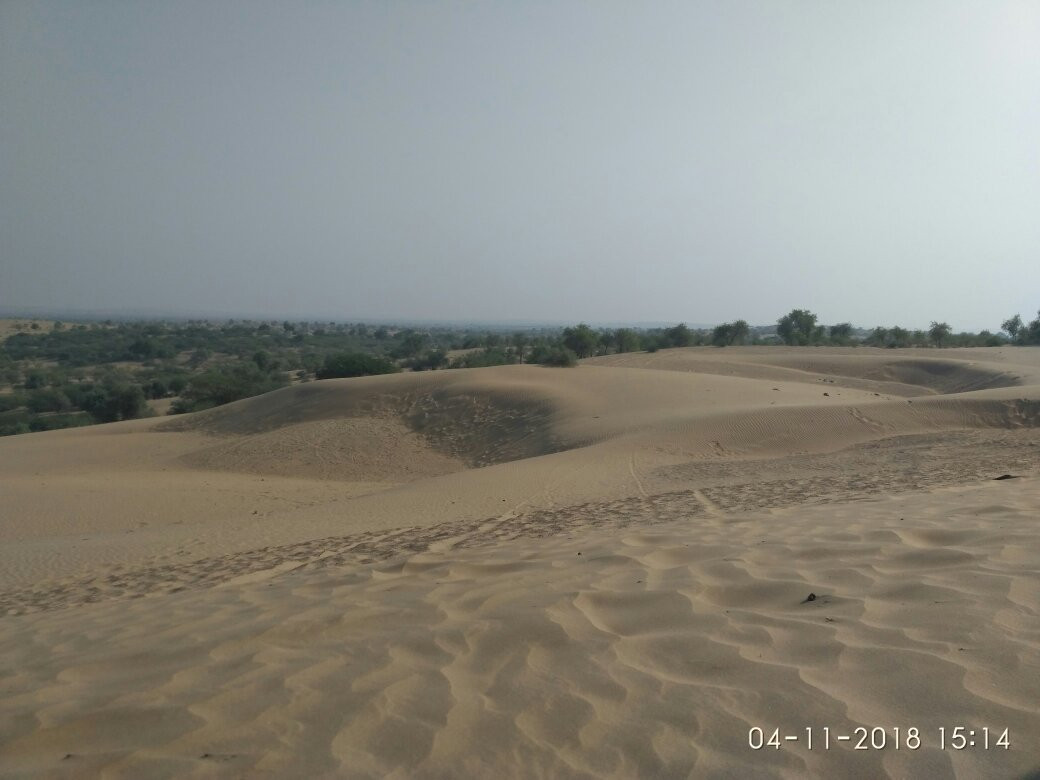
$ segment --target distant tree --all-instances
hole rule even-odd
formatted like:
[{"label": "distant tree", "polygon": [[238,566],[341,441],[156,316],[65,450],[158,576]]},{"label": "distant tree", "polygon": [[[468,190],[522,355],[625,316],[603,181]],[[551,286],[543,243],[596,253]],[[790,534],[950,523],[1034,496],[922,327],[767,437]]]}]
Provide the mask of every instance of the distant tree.
[{"label": "distant tree", "polygon": [[181,398],[172,405],[171,411],[175,413],[197,411],[269,392],[285,385],[286,381],[282,376],[261,371],[252,361],[233,365],[216,367],[193,376],[181,394]]},{"label": "distant tree", "polygon": [[521,332],[515,332],[511,338],[512,345],[518,357],[518,362],[522,365],[524,362],[524,352],[527,345],[528,339],[527,335]]},{"label": "distant tree", "polygon": [[253,354],[252,359],[259,370],[266,372],[270,370],[272,366],[272,358],[270,353],[264,350],[259,350]]},{"label": "distant tree", "polygon": [[1019,341],[1026,344],[1035,345],[1040,344],[1040,312],[1038,312],[1037,318],[1031,321],[1019,334]]},{"label": "distant tree", "polygon": [[942,347],[944,341],[949,338],[952,332],[951,328],[948,323],[932,321],[928,333],[929,337],[936,347]]},{"label": "distant tree", "polygon": [[666,344],[671,347],[684,347],[691,346],[695,340],[695,336],[685,323],[681,323],[673,327],[666,329],[663,334]]},{"label": "distant tree", "polygon": [[829,333],[829,339],[831,343],[838,345],[846,345],[851,343],[853,327],[850,323],[841,323],[830,326]]},{"label": "distant tree", "polygon": [[871,346],[878,347],[882,347],[886,346],[888,335],[888,329],[877,325],[865,339],[865,343]]},{"label": "distant tree", "polygon": [[715,327],[712,332],[711,339],[712,346],[723,347],[730,345],[732,338],[732,325],[729,323],[724,323]]},{"label": "distant tree", "polygon": [[564,346],[580,358],[588,357],[593,355],[599,342],[599,335],[586,324],[582,323],[574,327],[565,328],[562,334],[562,341]]},{"label": "distant tree", "polygon": [[448,365],[448,355],[443,349],[437,348],[428,351],[424,354],[407,361],[407,366],[413,370],[419,371],[426,370],[434,370],[442,368]]},{"label": "distant tree", "polygon": [[424,333],[412,330],[410,330],[401,334],[400,342],[395,346],[391,352],[393,357],[402,358],[407,358],[416,356],[421,353],[428,343],[428,336]]},{"label": "distant tree", "polygon": [[732,323],[733,329],[733,339],[732,344],[737,345],[742,345],[746,343],[750,335],[750,328],[748,323],[745,320],[739,319]]},{"label": "distant tree", "polygon": [[0,394],[0,413],[8,412],[19,408],[25,405],[26,399],[24,395],[15,393],[9,393],[7,394]]},{"label": "distant tree", "polygon": [[339,353],[326,356],[324,363],[321,368],[316,371],[316,379],[322,379],[353,377],[393,373],[400,371],[397,366],[384,358],[362,353]]},{"label": "distant tree", "polygon": [[778,320],[777,333],[786,345],[806,345],[812,342],[816,328],[817,316],[808,310],[795,309]]},{"label": "distant tree", "polygon": [[25,400],[27,408],[34,413],[53,412],[65,412],[72,408],[71,400],[60,390],[48,388],[35,391],[28,394]]},{"label": "distant tree", "polygon": [[886,346],[892,348],[905,348],[911,345],[912,334],[907,330],[898,326],[894,326],[889,331]]},{"label": "distant tree", "polygon": [[713,329],[711,336],[711,341],[712,345],[722,347],[743,344],[747,341],[750,331],[748,323],[743,320],[738,320],[732,323],[723,323]]},{"label": "distant tree", "polygon": [[553,347],[538,355],[537,362],[543,365],[555,367],[573,367],[577,365],[578,356],[570,349],[566,347]]},{"label": "distant tree", "polygon": [[144,392],[140,386],[117,380],[111,380],[100,384],[88,385],[80,388],[73,400],[78,407],[89,414],[98,422],[111,422],[138,418],[145,414],[147,407]]},{"label": "distant tree", "polygon": [[978,335],[978,339],[982,346],[991,347],[1001,346],[1008,342],[1001,334],[994,334],[987,330],[981,330]]},{"label": "distant tree", "polygon": [[513,364],[518,362],[518,355],[514,349],[499,346],[475,350],[461,356],[451,363],[451,368],[477,368]]},{"label": "distant tree", "polygon": [[625,353],[638,351],[641,345],[638,334],[633,330],[626,328],[619,328],[612,334],[615,351],[619,353]]},{"label": "distant tree", "polygon": [[47,385],[47,377],[42,371],[36,370],[31,370],[25,373],[23,384],[24,388],[28,390],[33,390],[42,388]]},{"label": "distant tree", "polygon": [[197,368],[210,359],[212,355],[211,351],[203,346],[194,350],[189,358],[188,365],[192,368]]},{"label": "distant tree", "polygon": [[1016,342],[1023,329],[1023,322],[1020,315],[1017,314],[1002,323],[1001,329],[1008,334],[1012,342]]}]

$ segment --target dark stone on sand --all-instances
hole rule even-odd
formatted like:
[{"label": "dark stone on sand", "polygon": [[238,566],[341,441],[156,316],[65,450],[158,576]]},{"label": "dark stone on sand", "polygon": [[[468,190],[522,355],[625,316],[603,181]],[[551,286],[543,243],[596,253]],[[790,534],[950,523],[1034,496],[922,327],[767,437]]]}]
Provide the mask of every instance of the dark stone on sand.
[{"label": "dark stone on sand", "polygon": [[1004,474],[994,478],[993,477],[993,481],[999,481],[1020,478],[1016,475]]},{"label": "dark stone on sand", "polygon": [[806,603],[815,601],[817,598],[816,594],[812,592],[810,592],[810,593],[807,597],[802,603]]}]

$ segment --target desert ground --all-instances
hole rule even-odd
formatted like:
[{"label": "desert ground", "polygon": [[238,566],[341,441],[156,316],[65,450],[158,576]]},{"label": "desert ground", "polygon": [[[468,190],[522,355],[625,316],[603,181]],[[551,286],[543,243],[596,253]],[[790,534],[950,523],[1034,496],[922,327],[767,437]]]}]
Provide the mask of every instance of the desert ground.
[{"label": "desert ground", "polygon": [[[1040,348],[913,350],[748,347],[679,349],[589,359],[572,369],[514,366],[310,382],[200,413],[0,439],[0,777],[360,777],[367,778],[808,777],[1034,778],[1040,770]],[[885,729],[885,747],[856,750],[857,729]],[[783,743],[753,750],[748,735],[756,726]],[[957,750],[957,726],[975,742]]]}]

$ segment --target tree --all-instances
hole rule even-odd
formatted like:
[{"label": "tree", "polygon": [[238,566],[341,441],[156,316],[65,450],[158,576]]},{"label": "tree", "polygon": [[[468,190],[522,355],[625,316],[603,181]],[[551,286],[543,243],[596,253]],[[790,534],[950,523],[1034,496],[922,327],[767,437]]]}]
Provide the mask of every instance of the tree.
[{"label": "tree", "polygon": [[394,349],[391,354],[395,357],[400,358],[407,358],[419,355],[423,350],[427,342],[428,336],[423,333],[412,330],[403,334],[401,341]]},{"label": "tree", "polygon": [[733,339],[732,343],[735,345],[742,345],[746,343],[750,335],[750,326],[745,320],[739,319],[732,323],[732,331]]},{"label": "tree", "polygon": [[1004,331],[1008,334],[1012,342],[1017,341],[1020,333],[1022,332],[1024,325],[1020,315],[1017,314],[1002,323],[1001,328]]},{"label": "tree", "polygon": [[515,332],[510,340],[518,356],[518,362],[523,365],[524,359],[524,351],[528,340],[526,335],[521,332]]},{"label": "tree", "polygon": [[1025,329],[1019,333],[1019,337],[1020,343],[1031,344],[1035,345],[1040,343],[1040,311],[1037,318],[1031,321]]},{"label": "tree", "polygon": [[571,349],[564,347],[556,347],[549,349],[542,354],[538,355],[538,362],[543,365],[557,367],[573,367],[577,365],[577,356]]},{"label": "tree", "polygon": [[721,347],[727,346],[731,343],[732,337],[732,325],[729,323],[724,323],[715,327],[712,332],[711,342],[714,346]]},{"label": "tree", "polygon": [[617,353],[624,353],[638,351],[640,348],[640,340],[638,335],[633,330],[625,328],[619,328],[613,332],[613,341],[615,349]]},{"label": "tree", "polygon": [[904,348],[910,346],[911,342],[911,333],[907,330],[899,326],[895,326],[890,329],[886,346],[890,348]]},{"label": "tree", "polygon": [[132,419],[142,416],[148,410],[144,394],[140,386],[126,383],[116,379],[110,379],[99,385],[80,386],[72,400],[79,408],[88,413],[98,422],[111,422]]},{"label": "tree", "polygon": [[952,331],[951,327],[946,322],[938,322],[932,321],[930,328],[928,332],[930,338],[936,347],[942,347],[944,341],[951,335]]},{"label": "tree", "polygon": [[395,373],[401,369],[386,359],[362,353],[339,353],[327,355],[321,368],[316,371],[316,379],[323,379],[351,377]]},{"label": "tree", "polygon": [[846,345],[850,343],[852,334],[853,326],[849,323],[841,323],[830,326],[829,333],[829,339],[833,344]]},{"label": "tree", "polygon": [[249,361],[233,365],[220,366],[195,375],[183,390],[181,397],[171,408],[171,412],[176,413],[196,411],[233,402],[237,400],[263,394],[285,386],[286,380],[279,375],[266,373],[260,370],[253,362]]},{"label": "tree", "polygon": [[448,365],[449,360],[447,354],[443,349],[435,348],[428,351],[422,355],[411,359],[407,362],[407,366],[416,371],[440,369]]},{"label": "tree", "polygon": [[26,396],[26,405],[30,411],[35,413],[52,412],[64,412],[69,410],[72,405],[70,399],[60,390],[48,388],[35,391]]},{"label": "tree", "polygon": [[586,324],[582,323],[572,328],[565,328],[562,335],[562,340],[565,347],[573,352],[577,357],[582,358],[590,356],[594,353],[599,341],[599,335]]},{"label": "tree", "polygon": [[664,337],[668,346],[675,347],[684,347],[691,346],[694,342],[695,338],[693,332],[687,327],[685,323],[681,323],[664,331]]},{"label": "tree", "polygon": [[738,320],[732,323],[724,323],[714,328],[712,332],[711,343],[716,346],[722,347],[740,344],[744,344],[749,336],[750,330],[748,323],[743,320]]},{"label": "tree", "polygon": [[777,333],[784,342],[789,345],[806,345],[812,342],[816,326],[817,316],[808,310],[795,309],[778,320]]},{"label": "tree", "polygon": [[258,350],[252,357],[253,362],[254,362],[260,371],[267,372],[272,369],[272,359],[270,353],[264,350]]},{"label": "tree", "polygon": [[889,333],[888,329],[882,326],[876,326],[871,332],[865,340],[868,345],[876,347],[882,347],[886,346]]},{"label": "tree", "polygon": [[24,382],[23,385],[25,389],[30,390],[41,389],[47,385],[47,378],[43,372],[36,370],[31,370],[25,374]]}]

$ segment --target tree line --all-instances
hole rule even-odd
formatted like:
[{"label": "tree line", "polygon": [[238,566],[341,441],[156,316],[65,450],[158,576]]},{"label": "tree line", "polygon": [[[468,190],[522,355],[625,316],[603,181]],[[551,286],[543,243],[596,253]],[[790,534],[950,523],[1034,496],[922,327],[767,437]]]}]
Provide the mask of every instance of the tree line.
[{"label": "tree line", "polygon": [[511,331],[447,326],[423,328],[357,323],[235,321],[56,323],[48,330],[33,326],[8,337],[0,349],[0,436],[148,416],[165,401],[171,413],[193,412],[260,394],[296,382],[397,372],[469,368],[526,363],[565,367],[592,356],[696,346],[727,347],[745,345],[912,347],[979,347],[1040,345],[1040,316],[1026,323],[1018,314],[1002,322],[1000,332],[954,332],[947,322],[932,322],[927,330],[879,326],[868,330],[845,323],[824,326],[810,310],[794,309],[769,326],[753,326],[741,319],[708,328],[690,328],[685,324],[656,328],[594,328],[584,323],[563,328],[547,327]]}]

